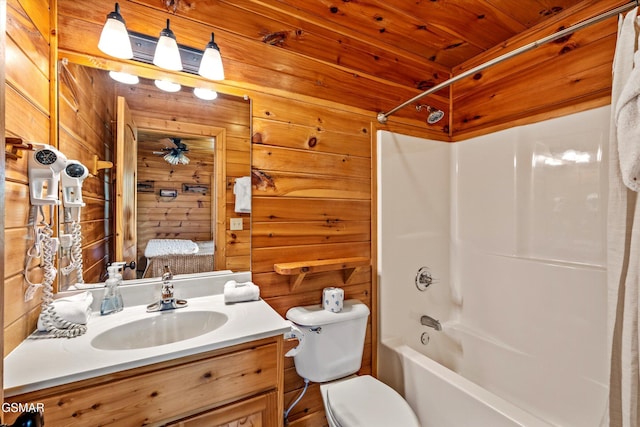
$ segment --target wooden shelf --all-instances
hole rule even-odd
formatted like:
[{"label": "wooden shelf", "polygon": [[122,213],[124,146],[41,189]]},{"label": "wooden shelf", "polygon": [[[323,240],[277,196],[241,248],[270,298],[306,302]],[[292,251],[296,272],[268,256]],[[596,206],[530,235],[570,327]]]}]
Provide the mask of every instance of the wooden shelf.
[{"label": "wooden shelf", "polygon": [[354,277],[355,273],[366,267],[371,263],[368,257],[352,257],[350,258],[342,258],[282,263],[274,264],[274,269],[277,274],[291,276],[290,281],[290,286],[292,291],[296,289],[302,282],[308,273],[314,273],[339,270],[344,270],[344,284],[350,284]]}]

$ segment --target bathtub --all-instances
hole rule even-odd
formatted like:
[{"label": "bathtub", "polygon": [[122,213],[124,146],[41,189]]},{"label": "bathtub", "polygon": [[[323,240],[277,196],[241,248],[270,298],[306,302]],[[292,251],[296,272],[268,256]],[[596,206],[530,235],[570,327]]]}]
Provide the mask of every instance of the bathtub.
[{"label": "bathtub", "polygon": [[414,410],[420,421],[422,427],[465,427],[470,426],[485,427],[548,427],[553,425],[537,417],[474,383],[404,343],[402,339],[392,338],[383,341],[379,353],[380,357],[379,378],[402,394]]}]

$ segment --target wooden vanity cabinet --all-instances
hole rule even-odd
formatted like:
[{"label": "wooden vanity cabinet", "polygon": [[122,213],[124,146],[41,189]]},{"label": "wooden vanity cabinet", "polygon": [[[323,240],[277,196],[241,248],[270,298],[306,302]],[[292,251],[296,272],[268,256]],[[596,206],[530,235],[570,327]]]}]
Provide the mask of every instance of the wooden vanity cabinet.
[{"label": "wooden vanity cabinet", "polygon": [[274,404],[277,397],[275,392],[270,392],[262,395],[225,406],[221,408],[215,409],[175,422],[167,424],[166,427],[217,427],[248,426],[257,427],[273,425],[269,419],[272,415],[270,411]]},{"label": "wooden vanity cabinet", "polygon": [[283,421],[283,344],[281,335],[210,352],[190,356],[15,396],[7,397],[6,402],[35,403],[44,404],[45,424],[54,427],[92,427],[110,425],[121,427],[149,426],[193,427],[200,426],[239,425],[251,421],[248,425],[272,427],[281,426]]}]

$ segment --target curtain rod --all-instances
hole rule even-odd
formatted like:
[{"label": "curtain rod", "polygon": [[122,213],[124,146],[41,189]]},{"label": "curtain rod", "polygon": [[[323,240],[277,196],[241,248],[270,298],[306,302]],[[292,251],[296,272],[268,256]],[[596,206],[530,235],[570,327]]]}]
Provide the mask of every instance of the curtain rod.
[{"label": "curtain rod", "polygon": [[578,30],[600,22],[638,6],[639,0],[633,0],[627,4],[586,20],[533,42],[511,51],[468,70],[441,83],[408,100],[400,105],[385,113],[381,112],[376,116],[379,123],[384,124],[387,122],[389,116],[401,109],[418,100],[439,90],[447,87],[454,83],[480,71],[518,55],[565,36]]}]

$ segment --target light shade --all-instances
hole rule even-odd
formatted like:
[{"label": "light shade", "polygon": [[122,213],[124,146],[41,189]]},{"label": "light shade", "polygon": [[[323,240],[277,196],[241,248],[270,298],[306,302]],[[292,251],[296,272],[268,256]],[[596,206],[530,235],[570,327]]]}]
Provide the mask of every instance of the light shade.
[{"label": "light shade", "polygon": [[138,76],[127,73],[114,71],[110,71],[109,76],[113,79],[121,83],[128,84],[138,84],[139,80]]},{"label": "light shade", "polygon": [[154,55],[153,62],[155,65],[161,68],[174,71],[178,71],[182,70],[182,62],[175,35],[170,28],[170,21],[168,18],[166,28],[161,31],[159,39],[158,39]]},{"label": "light shade", "polygon": [[111,56],[123,59],[129,59],[133,58],[133,54],[131,44],[124,20],[120,13],[119,3],[115,3],[115,10],[108,15],[99,40],[98,47],[101,51]]},{"label": "light shade", "polygon": [[176,92],[181,90],[181,85],[177,83],[172,82],[165,80],[155,80],[155,86],[164,91],[171,92]]},{"label": "light shade", "polygon": [[198,72],[199,75],[208,79],[215,80],[225,80],[224,70],[221,57],[220,50],[214,40],[214,33],[211,33],[211,40],[207,45],[204,51]]},{"label": "light shade", "polygon": [[194,95],[200,99],[210,101],[208,100],[213,100],[217,98],[217,92],[213,90],[205,88],[201,88],[197,87],[193,90]]}]

